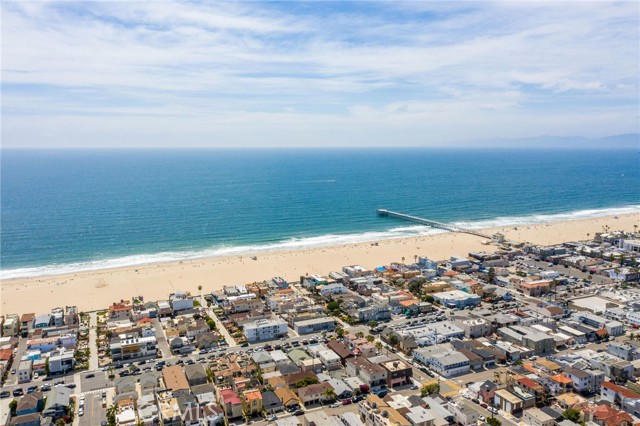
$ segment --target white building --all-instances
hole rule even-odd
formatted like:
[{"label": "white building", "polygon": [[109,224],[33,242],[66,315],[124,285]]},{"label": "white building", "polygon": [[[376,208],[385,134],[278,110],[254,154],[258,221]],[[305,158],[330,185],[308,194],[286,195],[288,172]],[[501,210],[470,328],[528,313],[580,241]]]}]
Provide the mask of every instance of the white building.
[{"label": "white building", "polygon": [[454,350],[450,344],[445,344],[424,348],[420,348],[413,351],[413,356],[415,360],[437,372],[443,376],[448,377],[466,373],[470,371],[470,360],[463,354]]},{"label": "white building", "polygon": [[139,358],[155,356],[157,352],[157,341],[156,336],[128,338],[123,335],[124,338],[113,342],[110,346],[111,353],[113,362],[117,362]]},{"label": "white building", "polygon": [[445,264],[448,269],[462,269],[467,268],[471,266],[471,262],[468,258],[461,256],[451,256],[449,260],[447,260]]},{"label": "white building", "polygon": [[342,294],[347,292],[347,290],[345,286],[341,284],[337,283],[332,283],[334,284],[328,284],[321,287],[319,291],[321,296],[324,297],[328,297],[329,295],[338,294]]},{"label": "white building", "polygon": [[185,292],[176,292],[170,296],[170,300],[172,308],[175,311],[188,310],[193,308],[193,299]]},{"label": "white building", "polygon": [[49,369],[52,374],[68,372],[73,370],[75,364],[74,353],[72,350],[66,350],[62,349],[64,350],[52,351],[49,355]]},{"label": "white building", "polygon": [[481,303],[481,299],[479,295],[470,294],[460,290],[450,290],[452,291],[441,292],[432,294],[432,297],[446,307],[462,309],[468,306],[479,306]]},{"label": "white building", "polygon": [[273,320],[261,319],[244,325],[243,328],[244,334],[249,342],[253,342],[276,339],[287,335],[287,323],[284,321],[279,319]]},{"label": "white building", "polygon": [[326,349],[328,350],[318,351],[318,357],[324,365],[329,371],[339,369],[341,368],[341,360],[339,356],[332,350]]},{"label": "white building", "polygon": [[32,360],[24,360],[20,361],[17,369],[18,383],[23,383],[31,381],[32,364]]}]

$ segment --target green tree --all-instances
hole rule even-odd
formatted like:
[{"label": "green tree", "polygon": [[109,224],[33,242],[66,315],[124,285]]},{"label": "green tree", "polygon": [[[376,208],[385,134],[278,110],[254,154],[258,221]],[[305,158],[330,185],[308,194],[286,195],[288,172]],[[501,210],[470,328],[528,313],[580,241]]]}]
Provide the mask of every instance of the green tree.
[{"label": "green tree", "polygon": [[490,267],[487,274],[487,279],[489,283],[494,283],[496,276],[495,269],[494,267]]},{"label": "green tree", "polygon": [[65,426],[66,424],[64,419],[63,418],[59,418],[55,423],[56,426]]},{"label": "green tree", "polygon": [[563,418],[570,421],[577,423],[579,421],[581,414],[579,410],[570,408],[570,409],[565,410],[562,414]]},{"label": "green tree", "polygon": [[318,379],[315,377],[306,377],[304,378],[299,380],[295,382],[295,387],[298,388],[302,388],[312,384],[316,384],[319,383]]},{"label": "green tree", "polygon": [[9,407],[11,415],[14,416],[16,415],[17,404],[18,404],[17,400],[13,399],[9,404]]},{"label": "green tree", "polygon": [[390,336],[389,337],[389,344],[394,347],[399,343],[399,340],[397,335],[393,334]]},{"label": "green tree", "polygon": [[49,357],[47,357],[45,363],[45,372],[46,376],[50,376],[50,372]]},{"label": "green tree", "polygon": [[422,281],[420,280],[415,280],[410,283],[408,287],[409,292],[410,292],[416,296],[421,294]]},{"label": "green tree", "polygon": [[434,303],[434,299],[433,296],[428,294],[429,295],[425,295],[424,299],[429,303]]},{"label": "green tree", "polygon": [[379,353],[383,347],[383,346],[382,342],[378,341],[375,344],[376,349],[377,349]]},{"label": "green tree", "polygon": [[439,393],[440,389],[440,387],[439,383],[429,383],[431,384],[424,385],[421,389],[421,397],[425,397],[431,394],[438,393]]},{"label": "green tree", "polygon": [[358,338],[362,338],[364,337],[364,333],[361,331],[360,331],[356,333],[356,337]]},{"label": "green tree", "polygon": [[375,339],[375,337],[373,335],[369,334],[366,338],[369,343],[372,343]]},{"label": "green tree", "polygon": [[338,301],[332,301],[327,304],[327,308],[331,313],[335,313],[339,311],[340,311],[340,302]]},{"label": "green tree", "polygon": [[374,320],[370,320],[369,322],[368,320],[367,326],[371,328],[373,328],[377,327],[378,323],[378,322]]},{"label": "green tree", "polygon": [[206,322],[211,331],[216,329],[216,325],[214,320],[210,318],[209,317]]},{"label": "green tree", "polygon": [[338,326],[335,330],[336,335],[338,338],[342,338],[345,334],[345,330],[343,328],[339,327]]},{"label": "green tree", "polygon": [[486,422],[491,426],[500,426],[502,425],[501,421],[493,417],[491,417],[486,420]]}]

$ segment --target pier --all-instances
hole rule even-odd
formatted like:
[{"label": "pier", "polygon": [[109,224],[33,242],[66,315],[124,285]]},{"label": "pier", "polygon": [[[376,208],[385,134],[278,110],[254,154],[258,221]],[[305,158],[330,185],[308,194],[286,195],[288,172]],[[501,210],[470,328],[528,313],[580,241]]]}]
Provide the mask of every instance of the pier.
[{"label": "pier", "polygon": [[383,209],[377,209],[378,215],[391,217],[414,222],[434,228],[441,229],[453,232],[458,232],[470,234],[490,240],[494,239],[493,237],[478,231],[458,227],[433,220],[410,215]]}]

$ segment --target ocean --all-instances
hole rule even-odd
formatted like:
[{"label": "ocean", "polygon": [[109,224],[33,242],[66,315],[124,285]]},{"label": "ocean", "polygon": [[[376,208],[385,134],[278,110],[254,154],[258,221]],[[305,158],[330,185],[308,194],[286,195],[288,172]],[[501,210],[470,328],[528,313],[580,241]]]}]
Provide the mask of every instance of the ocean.
[{"label": "ocean", "polygon": [[376,209],[384,208],[472,228],[544,222],[640,211],[640,155],[637,150],[549,150],[543,151],[523,150],[399,149],[129,150],[2,150],[1,155],[0,278],[5,279],[200,257],[234,255],[403,237],[442,232],[376,214]]}]

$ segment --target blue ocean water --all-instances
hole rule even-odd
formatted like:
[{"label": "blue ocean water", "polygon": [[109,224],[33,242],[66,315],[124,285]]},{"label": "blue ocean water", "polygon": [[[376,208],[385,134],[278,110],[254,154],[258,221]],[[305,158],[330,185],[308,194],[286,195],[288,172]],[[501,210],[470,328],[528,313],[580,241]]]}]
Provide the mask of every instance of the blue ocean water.
[{"label": "blue ocean water", "polygon": [[246,253],[399,237],[435,232],[425,227],[375,215],[379,207],[472,227],[548,221],[640,210],[640,154],[636,151],[568,151],[404,149],[273,150],[69,150],[41,151],[2,150],[1,156],[1,276],[5,278],[196,257]]}]

